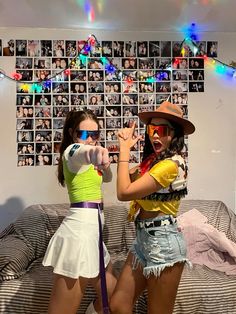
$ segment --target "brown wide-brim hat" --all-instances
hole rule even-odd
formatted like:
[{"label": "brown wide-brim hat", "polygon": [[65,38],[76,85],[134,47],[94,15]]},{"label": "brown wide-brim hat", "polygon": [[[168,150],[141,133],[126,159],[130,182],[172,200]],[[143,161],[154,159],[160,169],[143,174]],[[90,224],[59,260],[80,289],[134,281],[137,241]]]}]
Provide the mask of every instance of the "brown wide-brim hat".
[{"label": "brown wide-brim hat", "polygon": [[188,120],[183,118],[183,112],[180,107],[180,106],[173,104],[167,101],[164,101],[155,111],[145,112],[139,112],[138,116],[139,116],[140,120],[145,124],[148,124],[152,118],[162,118],[167,120],[171,122],[172,121],[176,123],[182,127],[185,135],[187,135],[191,134],[195,131],[195,127],[192,122]]}]

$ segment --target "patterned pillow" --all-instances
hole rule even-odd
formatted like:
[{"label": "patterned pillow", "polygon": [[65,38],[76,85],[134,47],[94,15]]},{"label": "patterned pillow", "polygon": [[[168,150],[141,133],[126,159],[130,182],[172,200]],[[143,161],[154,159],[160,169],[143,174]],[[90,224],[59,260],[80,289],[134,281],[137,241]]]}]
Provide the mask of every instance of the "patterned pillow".
[{"label": "patterned pillow", "polygon": [[33,249],[24,242],[18,235],[14,234],[10,234],[0,239],[0,281],[4,281],[12,279],[18,278],[25,273],[34,256]]}]

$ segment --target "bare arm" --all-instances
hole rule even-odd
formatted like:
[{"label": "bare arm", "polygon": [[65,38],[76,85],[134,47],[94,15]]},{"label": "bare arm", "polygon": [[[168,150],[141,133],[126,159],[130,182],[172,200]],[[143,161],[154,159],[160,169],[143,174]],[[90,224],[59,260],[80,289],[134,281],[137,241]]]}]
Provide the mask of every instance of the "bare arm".
[{"label": "bare arm", "polygon": [[105,169],[103,169],[103,182],[108,183],[106,182],[111,182],[112,180],[113,175],[109,164],[108,167]]},{"label": "bare arm", "polygon": [[135,125],[131,128],[122,129],[118,133],[118,137],[120,146],[120,150],[118,166],[117,179],[117,196],[120,201],[127,201],[135,199],[139,199],[152,193],[162,188],[162,186],[148,173],[145,174],[140,178],[133,182],[131,180],[129,170],[129,163],[130,149],[141,137],[134,138],[133,136]]}]

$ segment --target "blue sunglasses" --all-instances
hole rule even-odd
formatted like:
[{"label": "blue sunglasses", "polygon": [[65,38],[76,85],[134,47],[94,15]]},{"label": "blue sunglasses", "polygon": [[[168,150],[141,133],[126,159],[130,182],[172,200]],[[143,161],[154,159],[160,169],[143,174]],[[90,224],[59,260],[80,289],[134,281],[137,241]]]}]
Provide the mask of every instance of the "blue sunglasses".
[{"label": "blue sunglasses", "polygon": [[81,139],[82,140],[87,140],[90,136],[92,139],[93,140],[98,140],[100,136],[100,131],[98,130],[94,131],[82,130],[76,130],[77,138]]}]

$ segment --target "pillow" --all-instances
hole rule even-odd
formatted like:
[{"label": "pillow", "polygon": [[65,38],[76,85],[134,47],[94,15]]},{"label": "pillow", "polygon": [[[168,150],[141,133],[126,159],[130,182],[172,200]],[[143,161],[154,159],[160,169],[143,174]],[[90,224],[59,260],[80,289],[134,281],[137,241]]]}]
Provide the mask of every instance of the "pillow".
[{"label": "pillow", "polygon": [[19,236],[14,234],[11,234],[6,236],[0,240],[0,281],[4,281],[18,278],[25,273],[34,256],[33,249],[26,244]]}]

